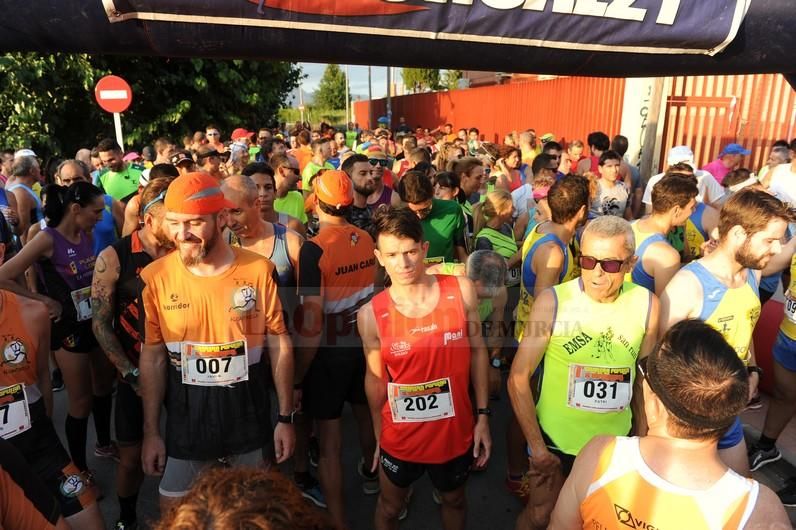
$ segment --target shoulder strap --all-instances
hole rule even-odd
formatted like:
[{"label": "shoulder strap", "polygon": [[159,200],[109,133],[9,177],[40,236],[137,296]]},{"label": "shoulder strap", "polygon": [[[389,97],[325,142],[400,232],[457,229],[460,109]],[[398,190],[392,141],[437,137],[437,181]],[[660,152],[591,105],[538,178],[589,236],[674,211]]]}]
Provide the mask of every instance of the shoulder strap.
[{"label": "shoulder strap", "polygon": [[25,190],[34,200],[39,208],[41,208],[41,201],[37,194],[33,190],[33,189],[26,185],[22,183],[17,183],[5,189],[8,191],[13,191],[14,189],[21,188]]}]

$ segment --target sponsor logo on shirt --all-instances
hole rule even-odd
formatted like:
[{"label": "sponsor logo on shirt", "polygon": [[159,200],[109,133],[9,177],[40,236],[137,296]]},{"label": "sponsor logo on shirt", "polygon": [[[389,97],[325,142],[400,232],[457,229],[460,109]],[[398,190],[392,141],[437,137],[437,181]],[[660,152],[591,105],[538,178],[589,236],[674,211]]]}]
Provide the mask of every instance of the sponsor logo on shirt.
[{"label": "sponsor logo on shirt", "polygon": [[71,247],[68,247],[67,250],[67,256],[69,257],[73,257],[76,255],[76,251]]},{"label": "sponsor logo on shirt", "polygon": [[634,517],[632,513],[627,509],[618,505],[614,504],[615,512],[618,522],[627,527],[638,530],[659,530],[657,527],[644,520]]},{"label": "sponsor logo on shirt", "polygon": [[344,265],[337,268],[334,275],[338,276],[344,274],[355,272],[359,270],[374,266],[375,264],[375,257],[364,260],[357,263],[353,263]]},{"label": "sponsor logo on shirt", "polygon": [[430,325],[426,326],[420,326],[413,328],[409,331],[410,335],[414,335],[418,333],[429,333],[434,331],[438,329],[438,326],[435,322]]},{"label": "sponsor logo on shirt", "polygon": [[75,474],[66,476],[60,485],[60,491],[65,497],[72,498],[79,497],[85,489],[85,484],[80,475]]},{"label": "sponsor logo on shirt", "polygon": [[463,339],[464,335],[464,329],[459,329],[461,330],[451,332],[449,331],[444,333],[443,338],[443,345],[447,345],[450,341],[451,342],[457,341]]},{"label": "sponsor logo on shirt", "polygon": [[235,289],[232,296],[232,309],[240,313],[250,312],[256,306],[256,292],[252,285],[242,285]]},{"label": "sponsor logo on shirt", "polygon": [[21,340],[14,338],[5,343],[5,340],[2,352],[3,358],[3,364],[19,364],[25,362],[27,359],[27,354],[25,346]]},{"label": "sponsor logo on shirt", "polygon": [[168,296],[172,304],[165,304],[161,306],[165,311],[182,310],[190,308],[190,303],[180,302],[177,294],[173,293]]},{"label": "sponsor logo on shirt", "polygon": [[394,356],[402,356],[407,354],[410,350],[411,346],[408,342],[404,341],[400,341],[398,342],[393,342],[390,347],[390,354]]}]

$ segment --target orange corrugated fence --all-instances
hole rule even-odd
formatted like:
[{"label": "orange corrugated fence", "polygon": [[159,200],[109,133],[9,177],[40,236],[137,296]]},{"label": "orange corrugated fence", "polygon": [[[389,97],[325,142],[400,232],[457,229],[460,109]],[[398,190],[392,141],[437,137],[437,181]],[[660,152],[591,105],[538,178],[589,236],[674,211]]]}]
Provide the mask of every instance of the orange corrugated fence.
[{"label": "orange corrugated fence", "polygon": [[[454,129],[478,127],[484,141],[502,143],[504,135],[514,130],[521,131],[533,127],[539,136],[550,131],[560,140],[567,142],[576,139],[585,141],[587,134],[599,128],[610,136],[619,132],[625,83],[623,79],[571,77],[540,81],[529,81],[486,87],[392,97],[393,126],[397,125],[399,116],[403,116],[412,129],[418,125],[432,129],[446,123],[453,123]],[[354,114],[361,127],[374,126],[377,118],[386,114],[386,99],[354,102]]]}]

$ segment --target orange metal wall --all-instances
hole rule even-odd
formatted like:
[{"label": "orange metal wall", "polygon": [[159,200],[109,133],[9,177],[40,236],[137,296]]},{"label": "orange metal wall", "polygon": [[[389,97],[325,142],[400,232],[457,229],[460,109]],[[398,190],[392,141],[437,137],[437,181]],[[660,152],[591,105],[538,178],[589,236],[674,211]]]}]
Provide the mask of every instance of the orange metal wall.
[{"label": "orange metal wall", "polygon": [[716,158],[722,147],[728,143],[736,142],[751,150],[752,154],[744,160],[744,165],[756,171],[766,162],[772,143],[779,139],[791,140],[796,133],[796,93],[780,74],[757,74],[753,75],[674,77],[667,101],[663,140],[661,146],[661,161],[665,160],[665,154],[673,145],[690,145],[695,152],[696,160],[700,166]]},{"label": "orange metal wall", "polygon": [[[619,132],[625,83],[623,79],[569,77],[542,81],[529,81],[496,86],[392,97],[393,126],[397,125],[399,116],[404,116],[411,127],[419,125],[432,129],[445,123],[452,123],[455,129],[478,127],[485,141],[501,143],[504,135],[514,130],[521,131],[533,127],[539,136],[550,131],[560,140],[586,139],[587,133],[601,129],[610,136]],[[354,114],[361,127],[372,126],[377,118],[386,114],[386,99],[354,102]]]}]

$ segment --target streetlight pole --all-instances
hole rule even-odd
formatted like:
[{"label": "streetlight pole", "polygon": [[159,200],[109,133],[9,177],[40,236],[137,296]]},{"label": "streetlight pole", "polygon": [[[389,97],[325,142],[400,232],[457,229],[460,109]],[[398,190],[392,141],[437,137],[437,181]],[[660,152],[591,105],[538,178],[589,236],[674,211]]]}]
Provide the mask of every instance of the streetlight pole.
[{"label": "streetlight pole", "polygon": [[346,100],[345,113],[345,121],[347,125],[351,120],[349,116],[350,116],[350,106],[349,83],[349,65],[345,65],[345,96]]}]

